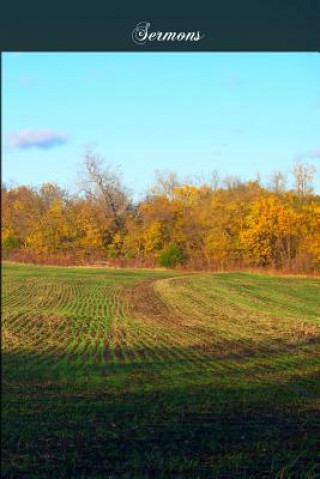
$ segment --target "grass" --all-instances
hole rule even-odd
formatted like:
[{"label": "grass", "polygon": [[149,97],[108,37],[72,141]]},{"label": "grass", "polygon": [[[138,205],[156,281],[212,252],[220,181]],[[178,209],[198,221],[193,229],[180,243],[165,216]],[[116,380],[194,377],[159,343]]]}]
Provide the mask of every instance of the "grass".
[{"label": "grass", "polygon": [[316,279],[258,275],[245,273],[203,274],[178,274],[162,271],[43,267],[3,264],[3,289],[2,361],[3,387],[2,414],[2,477],[16,478],[145,478],[313,478],[320,477],[319,448],[319,393],[320,281]]}]

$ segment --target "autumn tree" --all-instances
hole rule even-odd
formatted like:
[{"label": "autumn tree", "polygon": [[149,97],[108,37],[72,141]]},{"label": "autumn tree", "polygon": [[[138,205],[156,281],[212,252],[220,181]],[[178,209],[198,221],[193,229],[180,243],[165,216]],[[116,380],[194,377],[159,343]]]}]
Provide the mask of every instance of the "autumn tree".
[{"label": "autumn tree", "polygon": [[284,204],[276,197],[276,196],[268,194],[262,196],[251,205],[250,211],[246,219],[246,226],[240,235],[247,254],[254,265],[259,266],[269,266],[280,267],[290,263],[294,253],[293,245],[298,234],[297,230],[298,216],[292,209]]},{"label": "autumn tree", "polygon": [[228,177],[223,181],[217,173],[210,179],[198,177],[182,181],[173,172],[157,174],[155,186],[137,204],[132,204],[118,172],[104,166],[101,158],[89,152],[85,159],[80,193],[71,194],[54,183],[45,183],[38,187],[2,185],[2,216],[1,233],[2,247],[6,258],[20,257],[43,262],[53,261],[57,258],[68,258],[70,262],[84,263],[107,258],[112,258],[122,264],[127,261],[142,264],[154,265],[160,262],[171,266],[182,263],[193,269],[226,269],[250,266],[262,268],[267,267],[295,271],[320,271],[320,197],[312,192],[312,179],[314,167],[299,164],[295,166],[295,189],[287,190],[285,186],[285,176],[279,172],[275,173],[268,187],[262,186],[261,180],[241,181],[235,177]]}]

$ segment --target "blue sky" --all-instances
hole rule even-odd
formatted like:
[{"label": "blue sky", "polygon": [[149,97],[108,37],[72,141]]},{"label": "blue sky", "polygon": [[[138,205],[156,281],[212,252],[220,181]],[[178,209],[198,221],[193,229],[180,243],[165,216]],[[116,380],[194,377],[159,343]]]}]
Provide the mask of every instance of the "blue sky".
[{"label": "blue sky", "polygon": [[[296,159],[314,164],[320,170],[320,55],[315,53],[87,53],[4,53],[2,59],[2,113],[3,181],[35,185],[53,180],[61,185],[74,189],[83,154],[88,145],[95,144],[95,151],[105,158],[106,163],[122,168],[124,181],[137,197],[152,184],[155,170],[173,170],[183,177],[196,174],[208,174],[217,168],[224,175],[238,175],[245,179],[253,178],[258,171],[265,181],[274,170],[289,171]],[[316,192],[320,192],[319,170],[315,179]]]}]

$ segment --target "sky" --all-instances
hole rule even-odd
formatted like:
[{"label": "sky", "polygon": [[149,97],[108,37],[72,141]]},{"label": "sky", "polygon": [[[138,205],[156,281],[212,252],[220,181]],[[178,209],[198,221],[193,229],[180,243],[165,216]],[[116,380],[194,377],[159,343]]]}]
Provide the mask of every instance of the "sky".
[{"label": "sky", "polygon": [[320,53],[132,53],[116,52],[94,53],[35,53],[14,52],[2,54],[2,180],[10,184],[38,185],[45,182],[55,182],[74,191],[85,150],[90,147],[112,167],[121,166],[124,182],[138,199],[153,184],[155,170],[175,171],[182,177],[197,175],[209,176],[212,171],[219,170],[222,176],[238,174],[243,180],[254,178],[259,171],[266,183],[272,172],[280,170],[288,174],[296,161],[311,163],[318,168],[314,183],[316,192],[320,193]]}]

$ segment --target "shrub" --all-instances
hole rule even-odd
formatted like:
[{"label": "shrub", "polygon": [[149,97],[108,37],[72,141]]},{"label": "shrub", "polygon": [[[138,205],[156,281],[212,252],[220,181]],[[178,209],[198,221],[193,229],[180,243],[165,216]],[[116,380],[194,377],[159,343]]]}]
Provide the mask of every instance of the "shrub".
[{"label": "shrub", "polygon": [[4,250],[10,250],[10,251],[17,248],[19,245],[19,243],[17,239],[13,237],[10,236],[6,238],[2,241],[2,246]]},{"label": "shrub", "polygon": [[175,244],[170,244],[167,248],[163,250],[160,256],[158,261],[160,266],[165,267],[172,268],[179,264],[182,264],[185,260],[185,255],[181,247]]}]

